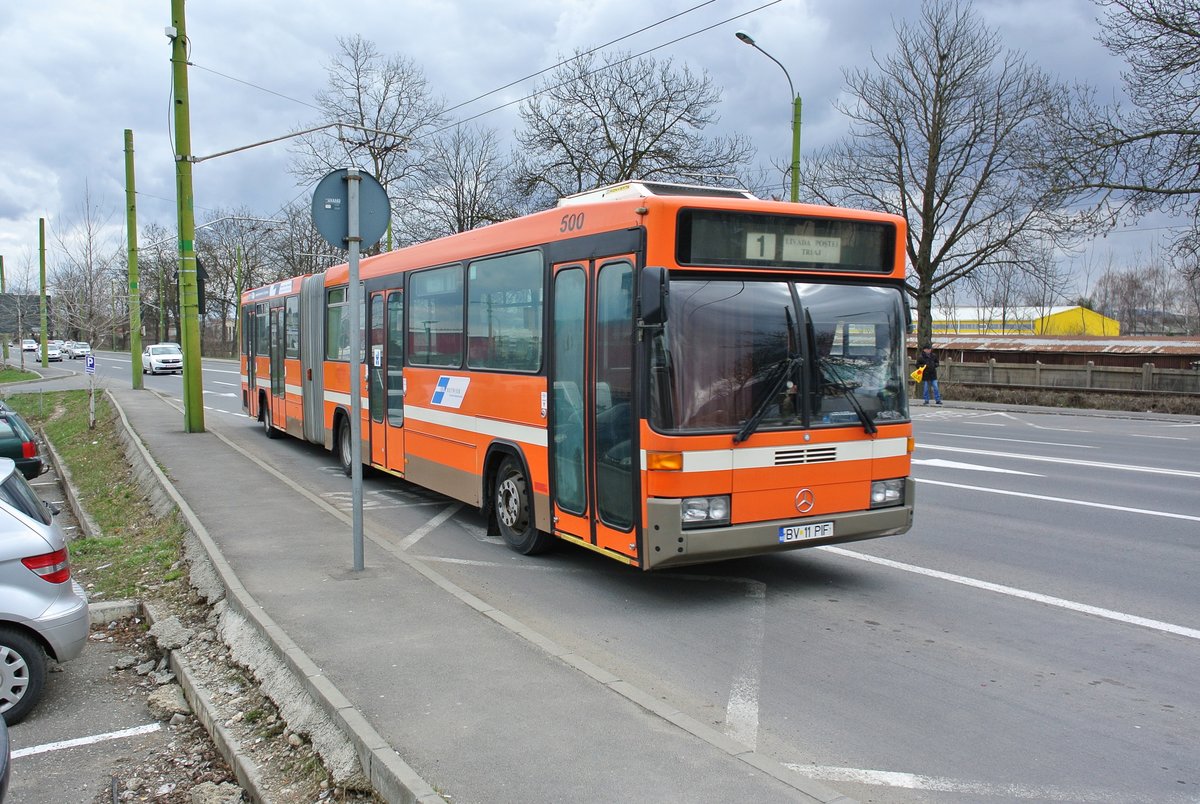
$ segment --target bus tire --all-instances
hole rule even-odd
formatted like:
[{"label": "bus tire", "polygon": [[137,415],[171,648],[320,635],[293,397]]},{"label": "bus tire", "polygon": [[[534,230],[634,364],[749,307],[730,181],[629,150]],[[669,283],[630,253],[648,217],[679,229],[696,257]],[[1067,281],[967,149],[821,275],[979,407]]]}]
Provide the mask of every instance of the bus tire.
[{"label": "bus tire", "polygon": [[41,645],[21,631],[6,627],[0,629],[0,714],[8,725],[15,725],[29,713],[40,698],[46,679],[46,657]]},{"label": "bus tire", "polygon": [[346,476],[352,476],[353,465],[352,456],[352,433],[349,419],[343,416],[338,427],[335,445],[335,450],[341,469]]},{"label": "bus tire", "polygon": [[496,475],[493,498],[496,521],[502,537],[509,548],[522,555],[531,555],[543,552],[552,545],[552,537],[537,530],[533,515],[532,501],[529,491],[529,484],[520,460],[509,454],[502,461]]},{"label": "bus tire", "polygon": [[260,417],[266,437],[270,439],[274,439],[278,437],[278,432],[273,425],[269,404],[260,403]]}]

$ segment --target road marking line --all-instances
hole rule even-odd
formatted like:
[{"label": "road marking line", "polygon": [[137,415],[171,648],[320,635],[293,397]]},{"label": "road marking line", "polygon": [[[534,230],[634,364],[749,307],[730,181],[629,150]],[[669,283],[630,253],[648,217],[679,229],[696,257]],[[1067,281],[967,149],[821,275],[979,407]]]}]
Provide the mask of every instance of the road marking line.
[{"label": "road marking line", "polygon": [[965,448],[919,444],[918,449],[964,453],[979,456],[1000,457],[1031,461],[1064,464],[1085,467],[1169,475],[1183,477],[1200,478],[1200,472],[1137,465],[1112,463],[1014,453],[998,452]]},{"label": "road marking line", "polygon": [[750,620],[742,635],[742,644],[739,661],[731,685],[726,714],[726,733],[733,739],[747,746],[752,750],[756,750],[759,725],[759,695],[763,645],[765,641],[766,601],[766,583],[746,580],[746,598],[752,606]]},{"label": "road marking line", "polygon": [[975,471],[999,473],[1037,477],[1045,477],[1044,475],[981,465],[938,459],[914,459],[910,460],[913,465],[931,466],[942,468],[949,468],[967,471]]},{"label": "road marking line", "polygon": [[1129,798],[1123,794],[1119,796],[1110,791],[1067,788],[1058,786],[1037,786],[1014,784],[995,784],[900,772],[852,768],[784,763],[786,767],[807,777],[824,781],[847,782],[916,790],[969,794],[972,798],[984,796],[1051,801],[1090,802],[1110,802],[1118,800],[1137,802],[1187,801],[1181,798],[1164,799],[1160,796]]},{"label": "road marking line", "polygon": [[400,550],[406,550],[446,521],[463,507],[463,503],[454,503],[420,527],[398,542],[397,545]]},{"label": "road marking line", "polygon": [[1008,496],[1019,497],[1109,510],[1174,519],[1200,522],[1200,516],[1137,508],[1044,495],[1000,489],[974,486],[943,481],[939,481],[917,478],[918,483],[936,485]]},{"label": "road marking line", "polygon": [[820,546],[813,548],[838,555],[967,586],[1091,615],[1128,624],[1139,625],[1147,628],[1193,639],[1200,640],[1200,629],[1186,627],[1089,605],[1030,591],[917,566],[831,546]]},{"label": "road marking line", "polygon": [[144,725],[96,735],[68,740],[55,742],[14,750],[11,755],[14,759],[22,757],[88,745],[151,733],[162,728],[161,722]]},{"label": "road marking line", "polygon": [[1181,437],[1157,435],[1129,433],[1129,437],[1135,437],[1166,440],[1189,441],[1190,439],[1186,437]]},{"label": "road marking line", "polygon": [[935,431],[928,434],[931,435],[940,435],[958,438],[963,438],[1011,442],[1047,446],[1056,446],[1085,449],[1098,449],[1098,446],[1072,444],[1057,442],[1045,442],[1041,441],[996,437],[991,437],[974,435],[958,434]]}]

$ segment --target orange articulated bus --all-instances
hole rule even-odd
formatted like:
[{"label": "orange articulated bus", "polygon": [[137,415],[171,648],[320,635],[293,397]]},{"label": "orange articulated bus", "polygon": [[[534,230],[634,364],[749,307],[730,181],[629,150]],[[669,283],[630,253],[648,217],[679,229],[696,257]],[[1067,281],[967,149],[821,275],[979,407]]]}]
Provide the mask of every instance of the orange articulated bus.
[{"label": "orange articulated bus", "polygon": [[[362,462],[483,509],[490,526],[517,553],[536,554],[561,539],[647,570],[905,533],[913,521],[914,486],[909,476],[912,441],[905,379],[904,222],[900,217],[854,210],[761,200],[738,190],[632,182],[564,198],[557,208],[362,260],[362,332],[351,338],[347,265],[248,291],[243,296],[243,407],[271,437],[284,432],[331,449],[348,475],[351,470],[351,393],[362,398]],[[352,343],[360,344],[363,374],[352,384],[349,369]]]}]

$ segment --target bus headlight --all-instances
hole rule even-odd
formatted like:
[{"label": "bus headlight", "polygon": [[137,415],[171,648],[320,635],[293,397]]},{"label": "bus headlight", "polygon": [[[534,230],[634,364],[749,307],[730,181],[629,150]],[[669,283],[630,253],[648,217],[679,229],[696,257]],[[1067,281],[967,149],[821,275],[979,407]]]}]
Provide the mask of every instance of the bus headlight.
[{"label": "bus headlight", "polygon": [[730,523],[730,498],[727,494],[720,496],[686,498],[681,501],[681,523],[684,528],[712,526]]},{"label": "bus headlight", "polygon": [[904,478],[872,481],[870,507],[874,508],[894,506],[904,504],[904,488],[905,482]]}]

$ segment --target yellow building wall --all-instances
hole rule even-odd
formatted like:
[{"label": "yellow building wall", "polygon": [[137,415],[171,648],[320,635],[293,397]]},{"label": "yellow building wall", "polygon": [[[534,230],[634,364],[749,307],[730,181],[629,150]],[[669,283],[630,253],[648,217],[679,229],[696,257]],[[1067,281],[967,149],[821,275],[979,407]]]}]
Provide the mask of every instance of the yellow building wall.
[{"label": "yellow building wall", "polygon": [[977,334],[1017,336],[1022,335],[1075,335],[1120,336],[1120,325],[1118,321],[1082,307],[1075,308],[1032,320],[1009,317],[1005,322],[998,318],[987,321],[968,319],[956,321],[936,320],[932,322],[932,333],[937,334],[953,334],[968,335]]},{"label": "yellow building wall", "polygon": [[1075,335],[1120,336],[1120,322],[1085,308],[1079,307],[1040,318],[1034,323],[1037,334],[1046,335]]}]

